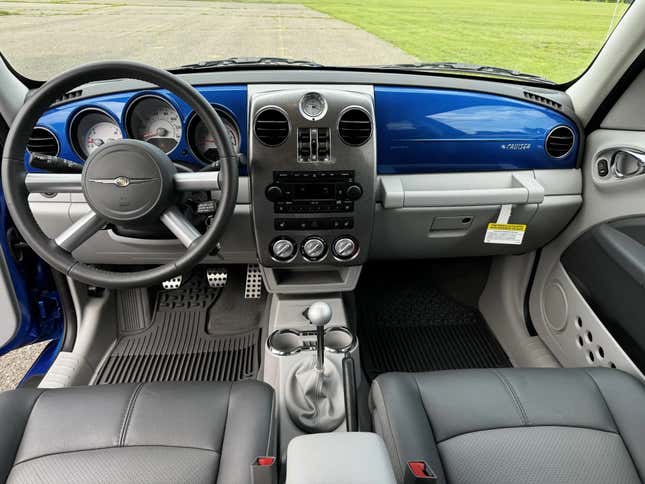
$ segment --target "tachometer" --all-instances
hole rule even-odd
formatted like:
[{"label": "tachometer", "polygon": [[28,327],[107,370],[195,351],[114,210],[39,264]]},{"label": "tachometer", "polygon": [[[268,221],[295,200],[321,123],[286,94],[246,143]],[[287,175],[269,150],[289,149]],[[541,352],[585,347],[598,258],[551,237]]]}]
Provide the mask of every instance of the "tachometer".
[{"label": "tachometer", "polygon": [[96,149],[112,141],[122,139],[122,133],[116,121],[104,112],[98,109],[89,108],[83,110],[76,114],[70,125],[71,133],[70,139],[72,140],[74,148],[77,153],[81,158],[85,159]]},{"label": "tachometer", "polygon": [[134,102],[126,115],[128,131],[131,137],[148,142],[158,147],[166,153],[170,153],[178,144],[182,135],[182,125],[180,117],[176,109],[165,100],[157,96],[145,96]]},{"label": "tachometer", "polygon": [[[215,138],[208,130],[205,124],[196,115],[191,118],[188,127],[189,144],[195,155],[202,161],[206,163],[212,163],[219,160],[219,151]],[[240,135],[236,124],[228,114],[218,109],[217,111],[221,118],[225,126],[228,135],[235,149],[238,150],[240,143]]]}]

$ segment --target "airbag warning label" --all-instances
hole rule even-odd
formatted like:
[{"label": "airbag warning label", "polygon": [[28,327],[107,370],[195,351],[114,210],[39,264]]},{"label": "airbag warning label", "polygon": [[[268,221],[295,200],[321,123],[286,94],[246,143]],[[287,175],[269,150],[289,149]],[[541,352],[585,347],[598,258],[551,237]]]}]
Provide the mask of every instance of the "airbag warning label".
[{"label": "airbag warning label", "polygon": [[510,224],[490,223],[489,222],[484,241],[485,243],[496,244],[521,245],[526,229],[526,225],[522,224]]}]

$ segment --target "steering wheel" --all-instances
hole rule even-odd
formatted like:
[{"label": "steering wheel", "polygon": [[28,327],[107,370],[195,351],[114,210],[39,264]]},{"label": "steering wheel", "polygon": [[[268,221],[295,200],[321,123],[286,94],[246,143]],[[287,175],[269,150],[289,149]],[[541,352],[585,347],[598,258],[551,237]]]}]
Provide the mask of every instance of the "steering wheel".
[{"label": "steering wheel", "polygon": [[[219,115],[202,95],[189,84],[166,71],[135,62],[111,61],[86,64],[64,72],[45,83],[23,106],[14,120],[7,138],[2,158],[1,175],[6,204],[14,223],[28,245],[52,267],[75,280],[104,288],[122,288],[151,286],[190,270],[216,247],[234,211],[237,196],[238,178],[237,155]],[[146,142],[130,139],[118,140],[104,145],[92,152],[87,159],[81,174],[27,173],[24,160],[28,139],[35,124],[44,111],[60,96],[85,83],[124,78],[142,80],[167,90],[184,100],[197,114],[215,137],[220,155],[220,172],[178,172],[170,158],[160,149]],[[118,272],[101,269],[78,261],[71,253],[106,224],[141,226],[159,221],[167,227],[187,249],[173,262],[152,268],[133,272]],[[90,208],[89,212],[52,240],[39,227],[29,207],[28,199],[29,193],[70,192],[83,193]],[[204,234],[200,233],[175,205],[182,192],[221,190],[220,200],[211,223]]]}]

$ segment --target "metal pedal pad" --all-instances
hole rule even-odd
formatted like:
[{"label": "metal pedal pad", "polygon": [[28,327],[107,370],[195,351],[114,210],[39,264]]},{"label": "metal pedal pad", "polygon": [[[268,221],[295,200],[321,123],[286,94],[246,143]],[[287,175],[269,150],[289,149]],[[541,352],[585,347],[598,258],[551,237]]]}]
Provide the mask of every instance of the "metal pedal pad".
[{"label": "metal pedal pad", "polygon": [[245,287],[245,293],[244,295],[245,299],[258,299],[261,297],[263,284],[261,273],[258,264],[248,264],[247,267]]},{"label": "metal pedal pad", "polygon": [[172,278],[168,280],[162,282],[162,288],[165,290],[169,290],[178,289],[182,286],[183,278],[182,274]]},{"label": "metal pedal pad", "polygon": [[226,286],[228,276],[226,268],[208,268],[206,274],[207,282],[211,288],[222,288]]}]

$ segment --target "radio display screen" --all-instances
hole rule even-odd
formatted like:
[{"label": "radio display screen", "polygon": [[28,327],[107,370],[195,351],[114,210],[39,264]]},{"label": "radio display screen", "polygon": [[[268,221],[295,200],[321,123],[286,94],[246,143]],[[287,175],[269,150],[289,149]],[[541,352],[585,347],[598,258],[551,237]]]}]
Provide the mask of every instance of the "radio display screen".
[{"label": "radio display screen", "polygon": [[332,183],[304,183],[302,184],[297,184],[293,185],[293,200],[335,200],[335,185]]}]

